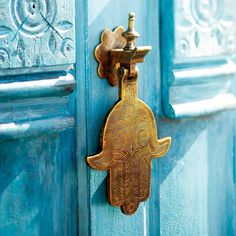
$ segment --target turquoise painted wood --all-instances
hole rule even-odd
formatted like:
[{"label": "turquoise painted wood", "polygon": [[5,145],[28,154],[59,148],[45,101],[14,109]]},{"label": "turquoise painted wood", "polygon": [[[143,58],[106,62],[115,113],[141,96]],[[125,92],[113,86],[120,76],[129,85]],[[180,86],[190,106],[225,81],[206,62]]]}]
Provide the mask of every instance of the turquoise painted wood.
[{"label": "turquoise painted wood", "polygon": [[179,1],[164,1],[161,5],[161,40],[163,47],[161,47],[162,66],[163,70],[162,76],[164,111],[166,115],[171,118],[179,118],[206,115],[221,111],[233,109],[236,105],[236,98],[232,89],[236,71],[235,56],[235,31],[234,26],[235,22],[234,11],[236,7],[235,2],[230,0],[219,1],[187,1],[177,0]]},{"label": "turquoise painted wood", "polygon": [[65,235],[77,235],[77,197],[75,131],[75,108],[74,101],[75,77],[72,68],[75,61],[75,4],[73,0],[67,1],[50,0],[28,1],[15,0],[11,1],[0,0],[0,11],[0,232],[0,236]]},{"label": "turquoise painted wood", "polygon": [[[0,0],[0,196],[0,236],[36,235],[127,236],[175,236],[236,235],[236,167],[235,110],[229,111],[235,107],[235,39],[235,30],[230,22],[235,22],[233,13],[236,6],[232,0],[198,0],[177,1],[137,0],[37,0],[10,0]],[[170,151],[163,159],[153,161],[151,195],[148,201],[141,204],[137,213],[132,216],[124,216],[119,209],[108,205],[106,194],[106,172],[95,171],[86,166],[85,157],[99,151],[99,138],[105,116],[117,99],[117,87],[111,87],[97,76],[97,63],[94,58],[94,49],[99,42],[102,30],[120,25],[127,26],[127,16],[130,11],[136,12],[136,30],[142,35],[138,40],[138,45],[151,45],[153,49],[147,57],[144,64],[139,64],[139,95],[153,110],[158,123],[159,137],[171,136],[173,141]],[[215,15],[213,26],[206,23],[208,18],[197,15],[198,11],[210,14],[212,8]],[[228,27],[226,33],[217,23],[221,18],[224,11],[224,22]],[[183,36],[189,37],[189,48],[182,39]],[[209,37],[215,44],[209,44]],[[219,42],[224,46],[216,47]],[[200,34],[196,34],[196,29],[200,30]]]},{"label": "turquoise painted wood", "polygon": [[[77,89],[78,107],[77,116],[78,178],[78,211],[79,235],[161,235],[165,236],[186,235],[236,235],[235,206],[235,142],[234,133],[235,113],[226,110],[234,108],[235,104],[233,85],[235,70],[233,62],[233,53],[226,54],[222,61],[230,59],[232,64],[210,62],[216,55],[212,55],[211,59],[203,69],[194,61],[189,65],[185,65],[185,70],[177,71],[180,79],[169,95],[169,82],[165,76],[170,71],[166,60],[173,60],[168,56],[172,53],[174,40],[173,32],[179,32],[179,27],[173,22],[173,15],[179,19],[182,14],[180,9],[184,4],[186,8],[197,7],[198,3],[202,4],[203,10],[211,7],[215,8],[221,1],[138,1],[109,0],[103,1],[88,0],[77,2],[78,15],[77,20],[78,24],[77,33],[78,37],[77,46]],[[99,137],[104,118],[111,107],[117,101],[117,88],[110,87],[105,80],[100,80],[96,72],[97,64],[94,58],[94,48],[99,42],[99,36],[104,28],[113,28],[118,25],[127,26],[127,15],[131,11],[137,12],[136,30],[142,34],[138,41],[138,45],[151,45],[153,49],[146,59],[145,63],[139,66],[140,71],[139,84],[139,95],[153,110],[158,121],[159,137],[172,136],[173,144],[167,156],[153,162],[151,197],[146,203],[141,204],[137,213],[133,216],[124,216],[118,208],[111,207],[107,202],[106,193],[106,172],[100,172],[89,169],[84,161],[86,155],[96,153],[99,149]],[[183,107],[174,113],[168,113],[170,96],[181,104],[196,101],[205,102],[193,104],[187,107]],[[209,59],[203,48],[188,52],[204,59],[202,65]],[[228,96],[205,103],[206,98],[211,98],[220,94],[220,87],[225,88],[224,91]],[[226,0],[225,4],[233,8],[235,4]],[[210,43],[205,40],[205,48]],[[223,38],[228,35],[222,33]],[[204,47],[202,40],[200,47]],[[191,86],[186,85],[187,81]]]}]

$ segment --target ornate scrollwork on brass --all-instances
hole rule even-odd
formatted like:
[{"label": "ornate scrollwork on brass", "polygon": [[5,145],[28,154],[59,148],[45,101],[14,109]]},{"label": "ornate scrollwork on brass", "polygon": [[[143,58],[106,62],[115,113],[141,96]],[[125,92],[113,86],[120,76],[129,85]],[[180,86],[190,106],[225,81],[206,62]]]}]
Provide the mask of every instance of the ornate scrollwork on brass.
[{"label": "ornate scrollwork on brass", "polygon": [[[157,129],[153,113],[147,105],[137,97],[137,84],[138,70],[135,64],[143,61],[145,56],[151,48],[149,47],[135,47],[134,40],[138,34],[134,31],[133,26],[134,15],[130,14],[129,30],[123,33],[127,42],[124,49],[112,49],[110,53],[111,64],[115,66],[119,83],[119,102],[113,108],[107,118],[103,132],[102,139],[102,150],[98,155],[86,157],[88,164],[93,168],[99,170],[108,170],[108,194],[109,202],[114,206],[119,206],[125,214],[132,215],[137,209],[140,202],[144,201],[149,197],[150,191],[151,167],[151,159],[161,157],[166,154],[170,146],[171,138],[158,139],[157,133]],[[108,79],[110,75],[105,74]]]}]

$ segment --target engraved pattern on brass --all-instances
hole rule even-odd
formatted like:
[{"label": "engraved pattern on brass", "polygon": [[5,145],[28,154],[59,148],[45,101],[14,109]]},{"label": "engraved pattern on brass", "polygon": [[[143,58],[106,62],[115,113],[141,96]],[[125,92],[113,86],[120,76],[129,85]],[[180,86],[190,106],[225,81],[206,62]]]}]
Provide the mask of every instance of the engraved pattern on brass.
[{"label": "engraved pattern on brass", "polygon": [[113,108],[108,117],[104,128],[102,142],[102,152],[94,156],[87,157],[87,160],[90,166],[95,169],[109,171],[109,179],[108,188],[109,202],[114,206],[121,206],[124,213],[129,215],[134,213],[137,209],[140,202],[145,200],[149,197],[150,189],[151,167],[151,159],[155,157],[160,157],[166,154],[170,145],[170,138],[166,138],[158,140],[157,135],[157,130],[154,115],[148,106],[137,97],[137,82],[136,78],[128,79],[128,72],[126,71],[123,76],[119,87],[120,91],[120,100],[117,105]]},{"label": "engraved pattern on brass", "polygon": [[127,44],[124,44],[125,49],[111,49],[110,54],[111,65],[116,65],[116,78],[119,82],[119,101],[113,108],[107,118],[104,128],[101,140],[102,144],[102,151],[96,155],[87,157],[88,164],[93,168],[99,170],[108,170],[108,196],[110,204],[114,206],[119,206],[125,214],[130,215],[136,212],[140,202],[145,201],[149,196],[150,192],[151,170],[151,162],[152,158],[156,158],[164,156],[170,147],[171,138],[158,139],[157,130],[154,115],[148,106],[137,97],[137,84],[138,70],[136,63],[144,62],[144,58],[151,48],[149,47],[137,47],[133,48],[135,45],[134,41],[137,35],[133,28],[134,15],[130,13],[129,27],[125,34],[130,36],[127,38]]}]

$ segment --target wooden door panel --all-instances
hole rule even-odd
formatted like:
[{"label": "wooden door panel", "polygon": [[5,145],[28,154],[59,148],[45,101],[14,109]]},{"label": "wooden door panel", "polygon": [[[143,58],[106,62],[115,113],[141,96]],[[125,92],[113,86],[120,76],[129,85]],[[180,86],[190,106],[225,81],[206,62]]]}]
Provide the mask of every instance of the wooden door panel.
[{"label": "wooden door panel", "polygon": [[[80,123],[85,122],[85,125],[78,124],[77,133],[79,135],[86,132],[87,140],[78,140],[79,149],[82,157],[98,152],[99,148],[99,138],[101,131],[103,122],[106,115],[118,98],[118,91],[117,87],[112,87],[108,85],[106,80],[101,80],[97,74],[97,63],[94,58],[94,50],[100,39],[100,34],[104,28],[108,28],[112,29],[118,25],[127,26],[128,17],[128,13],[134,11],[136,14],[136,30],[142,35],[137,41],[137,45],[152,45],[153,49],[149,56],[146,58],[145,63],[139,66],[139,96],[152,107],[157,115],[158,100],[159,86],[157,79],[159,63],[157,55],[159,46],[158,35],[158,27],[153,27],[153,20],[158,25],[158,2],[156,1],[94,1],[87,1],[88,7],[82,0],[78,5],[81,14],[86,11],[88,18],[83,27],[87,30],[85,38],[78,32],[80,40],[77,46],[79,52],[84,47],[86,47],[86,56],[78,60],[77,69],[78,76],[82,79],[77,82],[79,101],[79,107],[78,111]],[[107,200],[106,185],[106,172],[102,171],[95,171],[87,167],[84,158],[80,158],[78,163],[79,167],[79,183],[78,187],[79,197],[78,201],[79,207],[79,231],[81,235],[144,235],[149,234],[149,202],[141,204],[136,214],[132,216],[126,216],[117,208],[110,206]],[[151,192],[152,197],[157,199],[159,193]],[[84,73],[79,70],[83,65],[85,69]],[[152,33],[156,37],[151,37]],[[151,63],[154,67],[150,68]],[[80,18],[77,19],[81,23]]]},{"label": "wooden door panel", "polygon": [[180,0],[178,1],[164,1],[161,5],[161,46],[162,62],[163,106],[166,116],[173,118],[192,117],[210,114],[217,112],[235,108],[236,104],[232,80],[235,76],[236,69],[234,57],[235,53],[235,40],[236,34],[234,25],[236,21],[234,14],[236,7],[235,2],[231,0],[218,1],[214,0],[201,1],[190,0],[184,1]]},{"label": "wooden door panel", "polygon": [[163,121],[162,126],[164,130],[171,130],[173,141],[171,150],[166,159],[162,159],[158,168],[158,178],[160,189],[160,235],[235,235],[235,210],[231,207],[235,202],[234,186],[233,151],[233,132],[234,114],[230,112],[221,113],[235,108],[235,92],[234,88],[235,72],[234,51],[235,43],[230,39],[235,38],[235,31],[234,27],[235,21],[233,10],[236,6],[233,1],[165,1],[161,3],[161,41],[162,87],[163,110],[166,116],[175,120]]},{"label": "wooden door panel", "polygon": [[[20,86],[17,92],[9,82],[5,83],[3,78],[0,85],[2,93],[1,99],[0,130],[0,141],[1,191],[0,202],[1,214],[0,235],[76,235],[76,167],[74,139],[74,115],[73,96],[67,97],[73,90],[75,83],[73,76],[67,75],[68,77],[55,75],[53,76],[42,75],[37,77],[27,76],[31,80],[22,81],[15,77],[10,79],[18,79],[16,83]],[[37,86],[31,86],[36,80]]]},{"label": "wooden door panel", "polygon": [[[172,136],[173,143],[169,153],[162,159],[153,161],[151,197],[145,204],[142,204],[136,215],[130,217],[124,216],[119,209],[110,206],[107,201],[106,194],[106,172],[100,172],[88,169],[83,158],[78,162],[80,172],[78,177],[79,181],[79,230],[81,235],[112,235],[233,235],[235,231],[233,223],[234,212],[232,207],[234,203],[234,189],[232,164],[233,156],[232,150],[233,140],[232,128],[233,122],[233,116],[230,112],[222,113],[218,112],[234,107],[234,96],[232,88],[234,74],[234,70],[227,74],[225,67],[221,67],[227,60],[227,56],[213,63],[216,55],[214,53],[203,61],[200,56],[191,61],[188,57],[184,63],[185,69],[182,74],[178,85],[170,87],[169,74],[182,67],[167,67],[176,63],[172,54],[175,47],[173,31],[179,33],[173,20],[173,13],[180,14],[178,10],[173,7],[175,1],[145,1],[131,1],[127,2],[119,1],[91,1],[85,3],[81,1],[77,6],[81,13],[85,11],[88,17],[80,28],[86,28],[86,36],[78,32],[81,40],[77,47],[80,52],[85,45],[87,54],[77,64],[78,68],[77,73],[83,80],[78,82],[78,95],[80,99],[80,109],[78,113],[83,116],[78,119],[82,124],[77,129],[77,134],[86,133],[86,140],[77,140],[81,156],[91,155],[99,151],[99,137],[104,118],[110,108],[117,101],[117,89],[109,86],[105,80],[100,80],[97,75],[97,64],[94,58],[94,48],[99,42],[99,36],[104,28],[112,28],[118,25],[127,25],[127,12],[132,11],[136,12],[136,30],[142,34],[138,41],[138,45],[152,45],[153,49],[140,69],[139,84],[139,95],[154,111],[156,117],[161,116],[158,125],[160,137]],[[191,112],[182,109],[179,116],[167,113],[165,105],[170,105],[169,98],[178,105],[190,102],[204,101],[221,93],[220,88],[224,88],[228,98],[221,103],[216,103],[216,107],[210,104],[210,109],[198,109],[202,106],[187,106],[193,108]],[[202,79],[199,70],[206,60],[208,66]],[[189,85],[185,84],[188,79],[187,74],[188,69],[192,72]],[[83,66],[86,70],[84,73],[78,70]],[[183,118],[179,120],[169,119],[165,116],[173,118]],[[206,77],[214,71],[215,75]],[[190,119],[185,119],[186,113]],[[221,70],[215,70],[219,66]],[[172,46],[167,44],[172,42]],[[159,50],[161,45],[161,55]],[[215,81],[216,76],[219,80]],[[221,194],[217,195],[218,190]],[[160,71],[160,62],[162,66]]]},{"label": "wooden door panel", "polygon": [[[233,1],[159,1],[77,0],[24,1],[16,0],[8,1],[0,0],[0,179],[0,235],[173,235],[235,235],[235,178],[234,135],[233,130],[235,113],[231,112],[221,112],[235,107],[235,99],[233,85],[235,70],[232,37],[235,33],[234,26]],[[106,172],[94,171],[87,167],[85,157],[99,151],[99,137],[105,116],[117,99],[117,88],[110,87],[105,80],[99,79],[97,73],[97,63],[94,58],[94,48],[99,42],[100,33],[106,28],[113,28],[118,25],[127,26],[127,14],[132,11],[136,13],[136,30],[142,34],[136,44],[141,45],[151,45],[153,49],[139,69],[139,96],[150,106],[158,120],[159,137],[171,136],[173,141],[170,151],[163,159],[153,161],[151,194],[148,201],[141,204],[137,213],[132,216],[124,216],[120,210],[109,205],[106,196]],[[209,6],[214,10],[210,28],[203,14],[196,18],[202,10],[211,12]],[[211,100],[221,94],[226,99]],[[227,28],[221,30],[222,19]],[[203,4],[204,8],[196,8],[198,3]],[[181,38],[188,37],[187,41]]]},{"label": "wooden door panel", "polygon": [[77,207],[76,196],[76,177],[75,140],[74,130],[75,126],[74,96],[73,92],[76,86],[73,68],[75,61],[75,10],[74,1],[40,0],[10,1],[0,0],[0,23],[0,171],[0,235],[76,235],[77,231],[76,212]]},{"label": "wooden door panel", "polygon": [[[13,0],[9,1],[1,0],[0,42],[0,53],[1,57],[0,66],[1,69],[18,68],[25,70],[30,67],[34,73],[37,70],[42,71],[42,67],[57,67],[62,69],[66,65],[73,63],[75,59],[75,49],[74,45],[75,41],[74,4],[74,0],[64,1],[51,0],[47,1],[43,0],[37,1],[32,0],[28,1]],[[7,73],[14,72],[9,69]],[[3,74],[4,70],[1,70],[1,74]],[[31,71],[29,68],[27,72]]]},{"label": "wooden door panel", "polygon": [[0,231],[0,235],[76,235],[76,205],[74,200],[76,192],[76,185],[74,182],[76,172],[74,171],[73,144],[65,141],[74,136],[68,131],[61,134],[45,134],[31,137],[1,141],[0,149],[1,155],[0,163],[1,177],[1,187],[0,191],[1,195],[0,208],[1,216]]},{"label": "wooden door panel", "polygon": [[181,235],[185,234],[194,235],[234,235],[235,229],[234,216],[235,212],[233,207],[235,199],[233,175],[234,175],[233,164],[233,137],[232,128],[234,120],[234,113],[223,113],[216,115],[197,119],[185,120],[174,122],[171,126],[169,122],[162,122],[163,130],[167,129],[172,130],[171,134],[175,139],[172,144],[172,148],[166,159],[161,159],[157,170],[160,189],[160,235]]}]

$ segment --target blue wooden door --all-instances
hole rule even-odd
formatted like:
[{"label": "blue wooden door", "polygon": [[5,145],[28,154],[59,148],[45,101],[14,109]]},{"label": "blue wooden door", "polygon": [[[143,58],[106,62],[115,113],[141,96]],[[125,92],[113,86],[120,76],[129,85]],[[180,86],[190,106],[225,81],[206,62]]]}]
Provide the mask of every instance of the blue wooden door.
[{"label": "blue wooden door", "polygon": [[77,229],[76,209],[77,204],[76,197],[77,192],[75,146],[74,130],[75,124],[74,97],[72,93],[75,87],[75,78],[72,69],[75,59],[75,33],[74,1],[40,0],[14,1],[0,0],[0,7],[0,136],[0,235],[8,236],[21,235],[76,235]]},{"label": "blue wooden door", "polygon": [[[131,236],[160,235],[164,236],[187,235],[195,236],[216,235],[236,235],[235,156],[235,113],[232,109],[236,106],[234,82],[236,70],[235,61],[235,13],[236,5],[233,0],[128,0],[10,0],[0,0],[0,171],[0,235],[74,235]],[[157,120],[160,137],[172,136],[172,146],[167,155],[159,160],[153,160],[151,194],[148,201],[141,204],[137,212],[131,216],[124,215],[119,209],[108,205],[106,190],[106,172],[92,170],[86,165],[85,157],[98,152],[100,133],[106,114],[117,100],[117,87],[111,87],[97,76],[97,63],[94,58],[94,49],[100,41],[100,35],[103,29],[122,25],[126,27],[128,12],[136,12],[136,30],[142,34],[136,43],[140,45],[151,45],[153,49],[139,69],[139,97],[151,107]]]},{"label": "blue wooden door", "polygon": [[[79,1],[77,5],[78,14],[77,69],[77,107],[78,111],[77,124],[78,170],[78,228],[80,235],[161,235],[165,236],[188,235],[201,236],[210,235],[236,235],[235,208],[235,147],[234,130],[235,114],[231,110],[236,106],[233,85],[235,78],[235,66],[234,62],[235,46],[235,2],[228,0],[223,1],[211,0],[165,0],[159,1],[155,0],[145,1],[91,0],[87,1]],[[136,43],[140,45],[151,45],[153,49],[146,59],[144,64],[139,65],[139,95],[153,110],[157,119],[160,137],[172,136],[172,145],[168,154],[160,160],[153,160],[151,196],[147,202],[141,204],[136,214],[132,216],[125,216],[120,210],[109,205],[107,201],[106,186],[106,172],[89,169],[84,161],[83,157],[99,152],[99,137],[105,116],[117,99],[117,87],[109,87],[106,80],[99,79],[97,72],[97,63],[94,58],[94,48],[100,41],[100,35],[103,29],[108,28],[112,29],[118,25],[127,26],[127,14],[132,11],[136,13],[136,30],[142,34]]]}]

